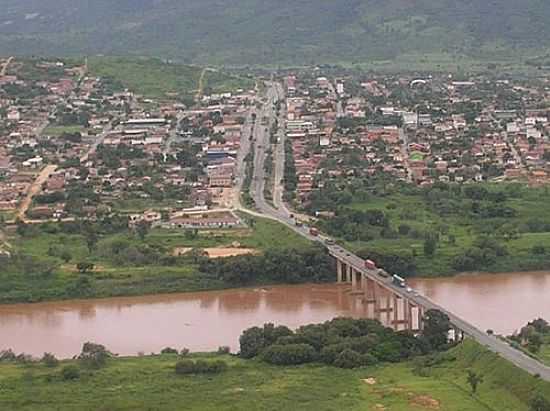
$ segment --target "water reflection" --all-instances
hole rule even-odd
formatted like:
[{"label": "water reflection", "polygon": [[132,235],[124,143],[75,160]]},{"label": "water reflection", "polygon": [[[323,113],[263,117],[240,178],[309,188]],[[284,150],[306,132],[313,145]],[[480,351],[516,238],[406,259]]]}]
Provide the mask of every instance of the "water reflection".
[{"label": "water reflection", "polygon": [[550,319],[550,272],[532,272],[528,273],[482,274],[465,274],[450,278],[426,279],[410,280],[411,285],[431,299],[474,324],[483,330],[492,329],[499,333],[506,334],[511,334],[529,321],[537,317]]}]

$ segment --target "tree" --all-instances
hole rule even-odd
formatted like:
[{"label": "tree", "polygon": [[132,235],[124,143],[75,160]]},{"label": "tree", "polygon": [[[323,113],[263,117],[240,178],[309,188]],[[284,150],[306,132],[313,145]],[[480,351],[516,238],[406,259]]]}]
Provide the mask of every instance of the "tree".
[{"label": "tree", "polygon": [[197,264],[202,262],[203,260],[208,259],[208,252],[201,248],[193,248],[188,252],[186,253],[186,257],[189,257],[193,262]]},{"label": "tree", "polygon": [[85,231],[85,240],[90,254],[95,250],[98,240],[98,236],[96,232],[92,229],[89,229]]},{"label": "tree", "polygon": [[432,234],[428,234],[425,239],[424,244],[424,254],[429,257],[431,257],[434,255],[437,248],[437,239],[436,235]]},{"label": "tree", "polygon": [[88,272],[94,269],[94,264],[89,262],[80,262],[76,264],[76,267],[79,272],[83,274]]},{"label": "tree", "polygon": [[277,365],[295,365],[313,362],[317,357],[315,349],[310,344],[295,344],[279,345],[275,344],[266,348],[262,355],[263,360],[269,363]]},{"label": "tree", "polygon": [[542,393],[538,392],[533,397],[530,401],[529,403],[530,409],[530,411],[550,411],[550,400],[549,400],[545,397],[544,397]]},{"label": "tree", "polygon": [[99,368],[105,365],[106,361],[111,355],[103,345],[90,342],[86,342],[83,346],[82,351],[78,358],[84,365],[93,368]]},{"label": "tree", "polygon": [[185,239],[189,240],[193,240],[197,238],[198,236],[198,230],[196,229],[189,229],[184,231],[184,235]]},{"label": "tree", "polygon": [[135,229],[137,234],[141,241],[144,241],[150,229],[150,224],[147,222],[142,220],[137,223]]},{"label": "tree", "polygon": [[478,385],[482,383],[484,381],[483,380],[482,376],[470,370],[468,370],[467,381],[470,386],[472,391],[472,395],[476,393]]},{"label": "tree", "polygon": [[67,250],[63,250],[60,255],[59,257],[66,263],[68,263],[72,258],[72,257],[71,253]]},{"label": "tree", "polygon": [[265,346],[264,334],[262,329],[258,327],[253,327],[244,331],[240,337],[239,341],[240,343],[240,356],[244,358],[252,358],[258,355]]},{"label": "tree", "polygon": [[52,367],[50,368],[57,367],[59,363],[59,361],[53,354],[49,353],[44,353],[44,354],[41,360],[46,366],[47,367]]},{"label": "tree", "polygon": [[531,252],[534,255],[538,255],[538,256],[547,254],[546,253],[546,249],[544,245],[540,244],[537,244],[532,247]]},{"label": "tree", "polygon": [[78,367],[74,365],[68,365],[64,367],[63,367],[61,371],[61,375],[63,379],[64,380],[68,381],[69,380],[75,380],[79,378],[80,376],[80,371]]},{"label": "tree", "polygon": [[427,311],[426,312],[423,319],[424,325],[423,334],[433,349],[442,349],[447,345],[448,339],[448,333],[451,328],[449,317],[441,311],[432,309]]}]

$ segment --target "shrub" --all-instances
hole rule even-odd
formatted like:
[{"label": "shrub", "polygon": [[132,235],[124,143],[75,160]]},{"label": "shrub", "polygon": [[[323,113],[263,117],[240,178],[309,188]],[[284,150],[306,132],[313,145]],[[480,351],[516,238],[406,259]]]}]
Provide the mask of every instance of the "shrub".
[{"label": "shrub", "polygon": [[0,362],[9,361],[15,361],[17,356],[16,355],[11,349],[6,350],[0,351]]},{"label": "shrub", "polygon": [[542,245],[538,244],[534,246],[533,246],[531,250],[531,253],[534,255],[545,255],[546,253],[546,248]]},{"label": "shrub", "polygon": [[362,366],[363,356],[355,351],[347,349],[342,352],[338,354],[333,364],[335,366],[341,368],[345,368],[349,369],[358,367]]},{"label": "shrub", "polygon": [[187,356],[190,352],[191,351],[187,348],[182,348],[180,352],[180,356]]},{"label": "shrub", "polygon": [[161,354],[178,354],[178,350],[170,347],[166,347],[161,350]]},{"label": "shrub", "polygon": [[258,355],[265,346],[265,343],[262,329],[258,327],[253,327],[244,331],[240,337],[239,341],[240,343],[240,356],[244,358],[252,358]]},{"label": "shrub", "polygon": [[31,355],[23,353],[21,353],[17,355],[15,361],[18,363],[23,364],[27,364],[33,362],[33,359]]},{"label": "shrub", "polygon": [[88,342],[83,345],[82,352],[78,358],[84,365],[93,368],[99,368],[105,365],[106,361],[111,355],[103,345]]},{"label": "shrub", "polygon": [[44,354],[41,360],[47,367],[51,367],[52,368],[58,366],[59,362],[59,361],[53,354],[49,353],[44,353]]},{"label": "shrub", "polygon": [[315,361],[317,357],[315,349],[310,344],[290,344],[288,345],[272,345],[265,350],[262,355],[263,360],[269,363],[279,365],[295,365],[307,363]]},{"label": "shrub", "polygon": [[230,354],[231,351],[229,346],[220,346],[217,351],[217,354],[221,355],[225,355]]},{"label": "shrub", "polygon": [[75,380],[79,378],[80,376],[80,371],[78,367],[74,365],[68,365],[64,367],[63,367],[61,371],[61,375],[63,379],[64,380],[68,381],[69,380]]},{"label": "shrub", "polygon": [[199,360],[195,361],[186,359],[176,362],[175,369],[177,375],[200,374],[214,374],[222,372],[227,369],[227,364],[223,361],[219,360],[213,361],[209,361]]},{"label": "shrub", "polygon": [[338,344],[333,344],[325,347],[321,350],[320,357],[321,361],[327,364],[333,364],[340,353],[346,350],[350,349],[351,345],[348,343],[340,343]]}]

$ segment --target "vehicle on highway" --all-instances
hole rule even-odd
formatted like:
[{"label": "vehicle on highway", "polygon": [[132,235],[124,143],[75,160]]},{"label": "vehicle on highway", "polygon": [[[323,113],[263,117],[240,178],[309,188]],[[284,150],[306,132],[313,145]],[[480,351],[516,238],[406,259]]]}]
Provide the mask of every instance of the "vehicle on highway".
[{"label": "vehicle on highway", "polygon": [[309,233],[313,236],[318,236],[319,234],[319,230],[317,228],[313,227],[311,227]]},{"label": "vehicle on highway", "polygon": [[377,272],[377,273],[380,277],[387,278],[389,277],[389,275],[385,270],[381,269],[380,268]]},{"label": "vehicle on highway", "polygon": [[373,261],[369,259],[366,259],[364,263],[366,269],[372,270],[376,270],[377,268],[376,263]]},{"label": "vehicle on highway", "polygon": [[328,238],[326,239],[325,240],[325,244],[328,245],[335,245],[335,241],[332,239]]},{"label": "vehicle on highway", "polygon": [[401,277],[397,275],[393,275],[392,278],[392,282],[396,285],[402,288],[405,288],[406,286],[406,280]]}]

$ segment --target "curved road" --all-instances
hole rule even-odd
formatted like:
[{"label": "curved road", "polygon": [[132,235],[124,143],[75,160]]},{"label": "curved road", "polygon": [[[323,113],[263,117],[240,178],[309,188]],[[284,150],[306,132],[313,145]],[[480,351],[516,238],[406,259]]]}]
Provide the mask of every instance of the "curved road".
[{"label": "curved road", "polygon": [[[350,265],[356,270],[363,273],[373,280],[383,283],[384,287],[426,309],[437,309],[447,314],[452,324],[476,341],[522,369],[533,375],[538,375],[546,381],[550,381],[550,368],[520,351],[513,348],[505,342],[481,330],[423,296],[416,293],[409,293],[406,289],[393,284],[390,278],[384,279],[378,276],[374,272],[364,269],[364,260],[351,252],[337,245],[325,245],[330,254]],[[265,148],[269,141],[269,134],[265,130],[265,126],[257,126],[254,130],[256,141],[255,150],[254,176],[251,193],[256,205],[258,212],[266,217],[277,220],[299,234],[314,242],[319,242],[324,244],[321,238],[310,235],[307,227],[297,227],[288,209],[284,207],[276,208],[267,203],[264,197],[264,170]],[[282,86],[278,83],[268,83],[269,87],[267,91],[268,101],[264,105],[258,116],[260,120],[264,115],[271,116],[270,125],[275,117],[273,102],[283,97]],[[281,161],[285,156],[276,156],[276,161]],[[275,184],[282,184],[276,180]]]}]

